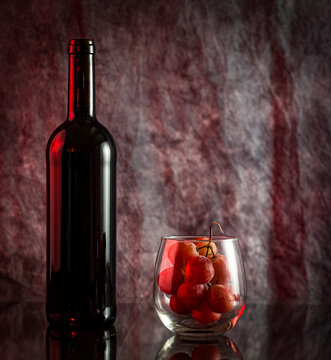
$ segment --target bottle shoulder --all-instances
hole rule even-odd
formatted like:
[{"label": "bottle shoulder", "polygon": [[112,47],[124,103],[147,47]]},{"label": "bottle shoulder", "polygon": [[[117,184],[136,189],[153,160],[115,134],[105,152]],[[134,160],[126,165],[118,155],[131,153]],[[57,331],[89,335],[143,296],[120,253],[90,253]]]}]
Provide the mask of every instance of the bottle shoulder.
[{"label": "bottle shoulder", "polygon": [[51,147],[56,147],[61,145],[62,150],[66,148],[81,150],[95,148],[107,143],[113,152],[116,152],[116,147],[115,142],[110,132],[99,122],[95,119],[92,121],[69,121],[67,120],[55,129],[49,138],[47,145],[47,151],[49,151]]}]

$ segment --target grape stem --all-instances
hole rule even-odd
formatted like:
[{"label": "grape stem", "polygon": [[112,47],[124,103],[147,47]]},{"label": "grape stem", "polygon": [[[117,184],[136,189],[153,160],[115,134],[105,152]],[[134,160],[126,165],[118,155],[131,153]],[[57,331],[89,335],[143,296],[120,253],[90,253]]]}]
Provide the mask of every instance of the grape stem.
[{"label": "grape stem", "polygon": [[212,258],[215,258],[215,254],[213,250],[211,245],[210,245],[212,241],[213,233],[212,229],[213,225],[217,225],[219,228],[221,233],[225,233],[224,232],[221,226],[218,222],[213,222],[209,227],[209,241],[207,245],[204,245],[200,247],[197,247],[197,249],[198,251],[204,248],[207,248],[205,256],[208,257],[209,249],[212,253]]},{"label": "grape stem", "polygon": [[218,222],[214,222],[209,225],[209,241],[207,247],[206,256],[208,256],[209,248],[212,252],[213,256],[214,259],[215,255],[213,249],[212,250],[210,243],[211,245],[213,234],[213,229],[212,231],[213,225],[217,225],[218,226],[221,233],[225,233],[224,232],[221,226]]},{"label": "grape stem", "polygon": [[204,256],[208,257],[208,255],[209,249],[210,249],[213,255],[212,257],[214,258],[215,256],[215,254],[212,248],[209,244],[211,243],[209,241],[208,244],[200,247],[197,247],[198,252],[200,249],[207,248],[206,255]]}]

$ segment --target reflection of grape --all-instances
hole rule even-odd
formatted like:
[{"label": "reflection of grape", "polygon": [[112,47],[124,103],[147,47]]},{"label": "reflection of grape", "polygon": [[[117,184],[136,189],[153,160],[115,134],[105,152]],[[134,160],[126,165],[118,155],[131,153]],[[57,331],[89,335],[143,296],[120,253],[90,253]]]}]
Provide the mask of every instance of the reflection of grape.
[{"label": "reflection of grape", "polygon": [[177,297],[176,295],[172,295],[170,299],[170,307],[175,313],[183,315],[190,313],[190,310],[185,307],[184,305],[179,302]]},{"label": "reflection of grape", "polygon": [[181,269],[176,268],[174,267],[170,267],[170,268],[163,270],[160,274],[158,278],[158,285],[161,290],[162,291],[167,294],[175,294],[177,291],[180,285],[183,283],[184,279]]},{"label": "reflection of grape", "polygon": [[221,315],[212,311],[209,306],[206,298],[205,298],[200,306],[196,308],[192,311],[192,317],[197,321],[202,324],[206,324],[218,321],[220,319]]},{"label": "reflection of grape", "polygon": [[221,360],[221,355],[219,350],[215,345],[209,344],[204,344],[196,347],[194,349],[192,353],[192,360]]},{"label": "reflection of grape", "polygon": [[187,263],[185,271],[186,281],[192,283],[197,284],[201,284],[209,282],[213,278],[214,274],[214,269],[212,264],[210,260],[206,257],[199,255],[190,258]]},{"label": "reflection of grape", "polygon": [[205,291],[205,286],[202,284],[197,284],[183,283],[179,288],[177,294],[177,300],[187,309],[192,310],[200,305],[203,299]]},{"label": "reflection of grape", "polygon": [[171,360],[191,360],[191,357],[185,353],[177,353],[173,355],[170,359]]},{"label": "reflection of grape", "polygon": [[211,259],[214,268],[215,274],[211,282],[214,284],[221,284],[223,285],[230,281],[230,274],[227,263],[226,257],[223,255],[218,254],[216,257]]},{"label": "reflection of grape", "polygon": [[[205,240],[203,241],[197,242],[196,245],[197,248],[201,248],[199,251],[199,255],[206,256],[208,249],[208,258],[214,257],[213,256],[214,254],[215,256],[218,250],[216,245],[214,242],[210,242],[209,244],[209,240]],[[209,250],[208,248],[207,246],[209,246]]]},{"label": "reflection of grape", "polygon": [[184,241],[186,242],[176,242],[172,245],[169,248],[168,253],[168,257],[171,263],[176,267],[183,267],[186,263],[189,258],[193,256],[197,256],[198,254],[198,250],[197,252],[196,247],[192,242],[188,241]]},{"label": "reflection of grape", "polygon": [[233,295],[230,289],[227,287],[223,285],[215,284],[217,285],[212,285],[208,290],[208,302],[211,309],[216,312],[222,314],[231,311],[234,305],[234,300]]}]

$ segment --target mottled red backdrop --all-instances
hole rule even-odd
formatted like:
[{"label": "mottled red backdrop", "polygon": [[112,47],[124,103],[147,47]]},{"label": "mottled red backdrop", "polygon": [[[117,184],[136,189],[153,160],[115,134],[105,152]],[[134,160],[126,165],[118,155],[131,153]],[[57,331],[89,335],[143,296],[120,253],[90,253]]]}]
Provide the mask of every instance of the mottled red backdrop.
[{"label": "mottled red backdrop", "polygon": [[1,107],[0,158],[0,300],[43,300],[45,295],[45,148],[50,133],[66,118],[67,86],[67,43],[70,38],[89,37],[95,40],[97,51],[96,59],[97,113],[99,119],[114,134],[118,147],[118,301],[131,302],[134,297],[151,298],[153,267],[160,236],[174,234],[206,234],[209,223],[219,219],[228,234],[240,237],[246,268],[250,301],[297,300],[303,302],[330,302],[331,262],[330,220],[331,216],[330,55],[330,7],[328,0],[276,1],[72,1],[1,1],[0,24],[0,103]]}]

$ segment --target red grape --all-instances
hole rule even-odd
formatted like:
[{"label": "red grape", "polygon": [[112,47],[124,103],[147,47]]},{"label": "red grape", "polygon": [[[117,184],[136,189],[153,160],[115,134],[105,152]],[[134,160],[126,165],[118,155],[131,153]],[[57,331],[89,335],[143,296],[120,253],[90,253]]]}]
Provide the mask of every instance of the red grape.
[{"label": "red grape", "polygon": [[[213,253],[216,254],[218,249],[217,248],[216,244],[214,242],[210,242],[209,244],[209,240],[206,237],[206,240],[197,242],[196,245],[197,249],[198,248],[202,248],[199,250],[198,249],[199,255],[206,256],[208,249],[208,258],[209,258],[213,257]],[[209,250],[208,247],[204,247],[208,245],[210,246]]]},{"label": "red grape", "polygon": [[192,353],[192,360],[221,360],[221,355],[219,350],[215,345],[209,344],[204,344],[196,347],[194,349]]},{"label": "red grape", "polygon": [[179,287],[183,282],[184,281],[184,277],[181,269],[179,268],[171,267],[169,268],[164,270],[159,274],[158,279],[158,285],[161,290],[162,291],[167,294],[175,294],[177,291]]},{"label": "red grape", "polygon": [[193,256],[197,256],[198,254],[195,244],[189,241],[181,242],[177,241],[169,247],[168,253],[168,257],[172,264],[176,267],[183,267],[186,263],[189,258]]},{"label": "red grape", "polygon": [[190,258],[187,263],[185,271],[186,281],[192,283],[197,284],[201,284],[209,282],[214,276],[214,269],[211,261],[206,257],[199,255]]},{"label": "red grape", "polygon": [[218,254],[216,257],[211,259],[214,268],[215,274],[211,282],[214,284],[221,284],[223,285],[230,281],[231,276],[228,268],[226,256]]},{"label": "red grape", "polygon": [[212,311],[209,306],[206,298],[205,298],[199,307],[195,308],[192,312],[192,317],[197,321],[202,324],[208,324],[219,320],[221,316],[221,315]]},{"label": "red grape", "polygon": [[184,308],[189,309],[190,311],[199,306],[201,303],[204,297],[205,291],[205,287],[203,284],[199,284],[183,283],[178,289],[177,295],[177,299],[181,304]]},{"label": "red grape", "polygon": [[207,295],[208,293],[208,302],[211,309],[216,312],[222,314],[231,311],[234,305],[234,300],[233,295],[230,289],[227,287],[223,285],[216,284],[211,286],[208,290]]},{"label": "red grape", "polygon": [[170,359],[171,360],[191,360],[191,357],[185,353],[180,352],[182,353],[177,353],[173,355]]},{"label": "red grape", "polygon": [[176,295],[172,295],[170,299],[170,307],[175,313],[183,315],[190,313],[190,310],[185,307],[184,305],[179,302],[177,297]]}]

